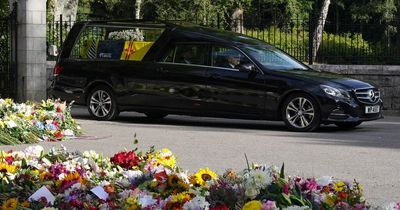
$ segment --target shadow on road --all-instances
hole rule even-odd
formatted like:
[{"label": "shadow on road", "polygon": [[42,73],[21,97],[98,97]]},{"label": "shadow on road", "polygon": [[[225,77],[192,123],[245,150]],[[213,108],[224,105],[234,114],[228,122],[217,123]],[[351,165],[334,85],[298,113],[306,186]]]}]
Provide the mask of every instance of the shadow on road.
[{"label": "shadow on road", "polygon": [[[152,120],[141,114],[130,112],[123,113],[114,122],[126,125],[133,124],[137,126],[150,125],[154,127],[160,127],[169,126],[168,129],[196,131],[219,132],[229,132],[246,133],[259,136],[262,138],[280,137],[301,138],[307,141],[299,141],[303,144],[340,145],[349,146],[370,147],[400,149],[400,139],[399,135],[400,123],[379,123],[369,122],[364,124],[357,128],[350,130],[344,130],[332,125],[327,126],[323,126],[315,132],[310,132],[304,133],[288,131],[286,127],[282,122],[260,121],[225,119],[198,117],[176,116],[172,115],[160,120]],[[90,120],[91,119],[86,109],[81,108],[73,110],[73,116],[78,119]]]}]

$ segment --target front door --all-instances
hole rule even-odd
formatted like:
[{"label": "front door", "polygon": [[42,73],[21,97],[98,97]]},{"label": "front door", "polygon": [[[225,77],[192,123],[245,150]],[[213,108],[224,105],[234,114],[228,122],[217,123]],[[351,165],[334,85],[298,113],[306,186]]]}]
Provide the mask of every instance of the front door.
[{"label": "front door", "polygon": [[265,101],[265,82],[263,73],[257,69],[255,65],[242,53],[238,50],[234,48],[221,46],[212,46],[211,61],[212,66],[207,70],[208,84],[210,95],[207,101],[209,111],[225,114],[244,115],[255,115],[259,116],[264,113]]}]

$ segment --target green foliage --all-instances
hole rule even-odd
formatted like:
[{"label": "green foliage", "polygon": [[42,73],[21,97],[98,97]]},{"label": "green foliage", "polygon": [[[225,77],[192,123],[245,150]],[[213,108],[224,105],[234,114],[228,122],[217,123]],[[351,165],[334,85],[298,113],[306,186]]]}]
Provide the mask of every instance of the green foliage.
[{"label": "green foliage", "polygon": [[8,0],[0,0],[0,17],[4,17],[8,15],[9,13],[9,4]]},{"label": "green foliage", "polygon": [[[324,32],[322,42],[317,55],[317,62],[334,64],[337,63],[358,63],[362,61],[366,63],[371,62],[371,57],[381,55],[387,49],[379,49],[373,45],[370,44],[365,40],[361,34],[353,34],[347,33],[338,35]],[[308,62],[309,34],[304,28],[293,28],[289,30],[284,30],[274,26],[263,30],[246,30],[245,34],[249,36],[257,38],[277,47],[281,49],[300,60],[304,62]],[[380,44],[376,44],[376,46],[381,46]],[[379,62],[379,59],[374,61]]]}]

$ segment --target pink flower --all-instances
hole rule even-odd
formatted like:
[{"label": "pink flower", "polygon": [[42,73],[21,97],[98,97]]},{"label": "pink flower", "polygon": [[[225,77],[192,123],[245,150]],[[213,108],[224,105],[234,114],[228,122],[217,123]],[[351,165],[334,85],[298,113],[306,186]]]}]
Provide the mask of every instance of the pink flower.
[{"label": "pink flower", "polygon": [[273,210],[277,208],[275,202],[276,201],[272,201],[268,200],[267,202],[263,203],[262,208],[261,206],[261,210]]}]

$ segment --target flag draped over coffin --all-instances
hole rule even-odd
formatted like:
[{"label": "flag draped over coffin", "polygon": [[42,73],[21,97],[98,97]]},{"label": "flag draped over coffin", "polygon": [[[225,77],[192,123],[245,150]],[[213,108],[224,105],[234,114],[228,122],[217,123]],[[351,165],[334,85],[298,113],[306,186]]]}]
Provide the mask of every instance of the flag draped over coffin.
[{"label": "flag draped over coffin", "polygon": [[121,60],[130,60],[141,61],[146,54],[152,45],[153,43],[154,42],[136,41],[125,41],[125,43],[124,48],[121,55]]}]

